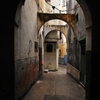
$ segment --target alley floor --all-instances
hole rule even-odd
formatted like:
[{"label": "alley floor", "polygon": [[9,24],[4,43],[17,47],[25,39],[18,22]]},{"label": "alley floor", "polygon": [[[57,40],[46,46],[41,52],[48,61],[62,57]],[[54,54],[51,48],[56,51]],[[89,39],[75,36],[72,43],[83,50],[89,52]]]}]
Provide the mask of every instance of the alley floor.
[{"label": "alley floor", "polygon": [[59,65],[59,67],[58,71],[50,71],[46,73],[44,73],[44,78],[43,78],[39,80],[34,84],[30,90],[23,99],[24,100],[85,100],[85,89],[79,84],[70,76],[67,74],[66,73],[66,66]]}]

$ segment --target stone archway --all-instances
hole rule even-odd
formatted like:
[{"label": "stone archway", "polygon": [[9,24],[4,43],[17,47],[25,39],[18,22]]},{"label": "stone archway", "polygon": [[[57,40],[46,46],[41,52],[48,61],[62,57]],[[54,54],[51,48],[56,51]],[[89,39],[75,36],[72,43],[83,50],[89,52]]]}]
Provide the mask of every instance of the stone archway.
[{"label": "stone archway", "polygon": [[41,26],[45,24],[44,23],[50,20],[57,19],[63,20],[64,21],[69,24],[69,27],[70,25],[73,30],[75,36],[76,31],[74,30],[76,29],[75,26],[75,14],[52,14],[42,13],[38,13],[38,31],[39,31]]},{"label": "stone archway", "polygon": [[[58,25],[52,26],[53,25],[46,27],[46,31],[44,32],[48,33],[53,30],[61,31],[66,37],[67,35],[68,26],[66,25]],[[45,33],[45,35],[46,35],[46,34]]]}]

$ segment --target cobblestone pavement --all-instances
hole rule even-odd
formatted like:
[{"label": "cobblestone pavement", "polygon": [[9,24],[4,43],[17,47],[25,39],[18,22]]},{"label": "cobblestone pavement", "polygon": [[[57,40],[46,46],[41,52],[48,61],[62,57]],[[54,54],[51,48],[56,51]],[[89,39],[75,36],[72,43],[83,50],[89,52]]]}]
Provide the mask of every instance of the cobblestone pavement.
[{"label": "cobblestone pavement", "polygon": [[35,83],[27,94],[23,99],[24,100],[85,100],[85,91],[83,87],[75,81],[72,77],[67,74],[66,73],[66,68],[65,66],[61,66],[60,64],[58,71],[49,71],[48,73],[44,73],[44,78],[43,78],[39,80]]}]

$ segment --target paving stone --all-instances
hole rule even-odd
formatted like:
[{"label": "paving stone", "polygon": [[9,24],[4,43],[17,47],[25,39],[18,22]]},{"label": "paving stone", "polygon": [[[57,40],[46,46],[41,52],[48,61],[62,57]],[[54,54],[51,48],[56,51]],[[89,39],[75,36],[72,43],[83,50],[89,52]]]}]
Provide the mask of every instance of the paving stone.
[{"label": "paving stone", "polygon": [[37,81],[36,84],[35,83],[27,94],[23,99],[24,100],[86,100],[85,97],[85,89],[75,81],[72,77],[67,74],[66,73],[66,67],[64,66],[59,66],[59,67],[58,71],[49,71],[48,73],[44,73],[44,78],[41,78],[43,79]]}]

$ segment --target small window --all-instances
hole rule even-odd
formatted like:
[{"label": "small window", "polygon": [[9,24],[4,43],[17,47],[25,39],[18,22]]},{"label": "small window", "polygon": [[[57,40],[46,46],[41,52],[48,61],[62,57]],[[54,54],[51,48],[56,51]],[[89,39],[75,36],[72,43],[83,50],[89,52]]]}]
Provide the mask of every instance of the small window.
[{"label": "small window", "polygon": [[38,52],[38,44],[39,43],[35,42],[34,49],[35,52]]},{"label": "small window", "polygon": [[51,44],[47,44],[46,47],[46,52],[53,52],[53,45]]}]

